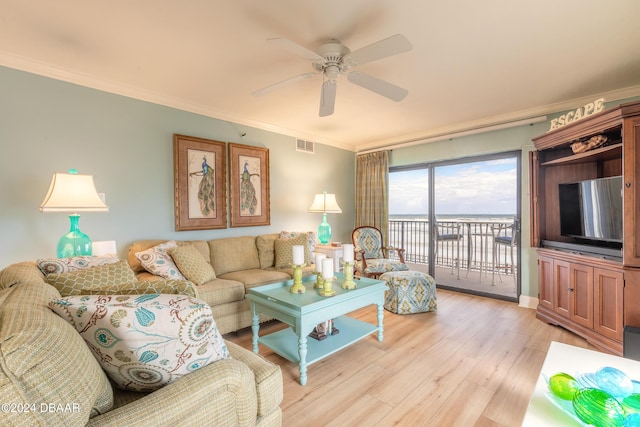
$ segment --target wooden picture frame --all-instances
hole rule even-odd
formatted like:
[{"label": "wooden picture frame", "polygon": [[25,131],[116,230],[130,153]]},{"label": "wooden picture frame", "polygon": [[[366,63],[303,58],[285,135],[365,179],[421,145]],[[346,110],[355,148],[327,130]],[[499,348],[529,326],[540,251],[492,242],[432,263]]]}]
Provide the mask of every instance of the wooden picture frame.
[{"label": "wooden picture frame", "polygon": [[230,172],[230,227],[237,227],[270,225],[270,189],[269,150],[265,148],[232,143],[228,143]]},{"label": "wooden picture frame", "polygon": [[226,183],[226,150],[225,143],[206,139],[174,134],[174,165],[175,227],[176,231],[215,229],[227,228]]}]

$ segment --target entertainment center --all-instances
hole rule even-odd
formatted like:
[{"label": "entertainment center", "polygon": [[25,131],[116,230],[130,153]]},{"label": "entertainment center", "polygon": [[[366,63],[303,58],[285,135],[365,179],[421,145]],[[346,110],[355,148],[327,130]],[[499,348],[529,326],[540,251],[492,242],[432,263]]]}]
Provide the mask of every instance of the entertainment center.
[{"label": "entertainment center", "polygon": [[[561,326],[583,337],[593,345],[604,351],[619,355],[623,354],[623,330],[625,325],[640,326],[640,183],[637,171],[640,167],[640,100],[620,105],[552,130],[532,140],[537,150],[530,154],[531,214],[531,245],[538,248],[538,267],[539,303],[537,309],[537,318],[548,323]],[[583,144],[590,141],[599,141],[599,147],[576,153],[570,146],[575,143]]]}]

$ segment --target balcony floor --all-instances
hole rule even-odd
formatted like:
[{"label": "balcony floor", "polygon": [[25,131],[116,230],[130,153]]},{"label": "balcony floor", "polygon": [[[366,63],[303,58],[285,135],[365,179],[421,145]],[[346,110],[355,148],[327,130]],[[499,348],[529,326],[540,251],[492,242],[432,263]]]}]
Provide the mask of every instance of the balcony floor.
[{"label": "balcony floor", "polygon": [[[438,286],[469,293],[483,295],[496,296],[511,300],[517,300],[516,285],[513,274],[501,274],[502,282],[497,273],[495,279],[495,286],[492,282],[492,276],[491,271],[487,272],[483,272],[482,280],[480,280],[480,272],[477,270],[472,270],[460,269],[460,277],[458,280],[455,268],[452,275],[451,267],[436,266],[436,270],[435,279]],[[412,270],[428,273],[428,265],[424,264],[407,263]]]}]

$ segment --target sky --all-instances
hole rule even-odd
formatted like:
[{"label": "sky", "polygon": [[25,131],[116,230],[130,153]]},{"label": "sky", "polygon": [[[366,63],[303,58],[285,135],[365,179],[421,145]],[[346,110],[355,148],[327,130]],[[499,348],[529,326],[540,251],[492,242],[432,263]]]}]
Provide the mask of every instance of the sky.
[{"label": "sky", "polygon": [[[452,214],[494,214],[515,215],[517,196],[517,159],[509,158],[436,167],[435,172],[435,215]],[[389,215],[408,214],[428,214],[428,176],[427,169],[389,173]]]}]

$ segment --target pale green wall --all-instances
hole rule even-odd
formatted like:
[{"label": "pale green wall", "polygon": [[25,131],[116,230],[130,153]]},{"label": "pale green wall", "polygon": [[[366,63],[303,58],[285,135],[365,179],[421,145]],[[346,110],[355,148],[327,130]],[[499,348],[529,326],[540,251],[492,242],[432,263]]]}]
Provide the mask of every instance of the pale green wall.
[{"label": "pale green wall", "polygon": [[[321,215],[306,213],[315,192],[335,192],[343,214],[329,214],[335,240],[348,241],[354,222],[354,165],[355,153],[316,143],[316,154],[295,151],[295,138],[243,126],[83,87],[6,68],[0,67],[0,268],[14,262],[55,256],[55,247],[60,236],[68,231],[69,221],[64,213],[40,213],[38,209],[46,193],[53,173],[75,168],[81,173],[93,174],[98,191],[106,193],[106,201],[110,209],[109,213],[85,213],[80,220],[80,228],[94,240],[116,240],[120,255],[124,256],[130,242],[145,238],[205,239],[276,232],[283,230],[317,230]],[[173,133],[269,148],[271,177],[271,226],[184,232],[174,232]],[[247,132],[243,140],[240,132]]]},{"label": "pale green wall", "polygon": [[[522,295],[537,298],[538,294],[537,277],[537,254],[535,248],[531,248],[530,241],[530,211],[529,152],[534,150],[532,138],[543,134],[549,130],[551,120],[564,113],[564,111],[549,116],[544,122],[457,138],[402,148],[394,149],[390,157],[390,166],[398,166],[452,159],[518,150],[522,151],[521,161],[522,171],[521,182],[522,186],[521,191],[521,257],[522,280],[521,291]],[[629,102],[637,98],[605,103],[607,109],[625,102]]]}]

